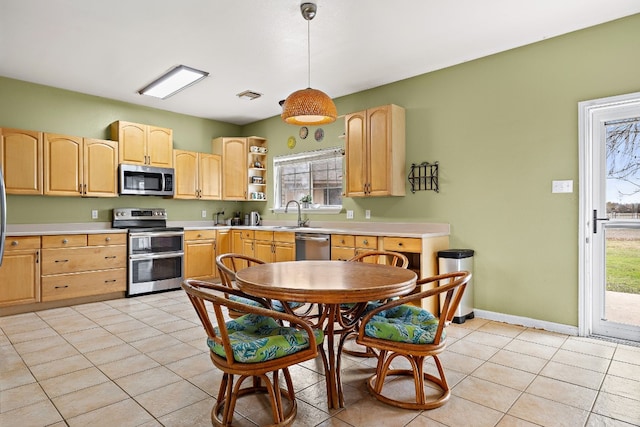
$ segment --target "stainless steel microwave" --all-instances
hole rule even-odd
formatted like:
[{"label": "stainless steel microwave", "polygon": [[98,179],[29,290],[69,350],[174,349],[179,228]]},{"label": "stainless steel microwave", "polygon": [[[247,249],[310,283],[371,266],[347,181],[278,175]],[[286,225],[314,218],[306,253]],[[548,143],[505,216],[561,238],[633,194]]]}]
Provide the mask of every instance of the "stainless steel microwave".
[{"label": "stainless steel microwave", "polygon": [[174,169],[135,165],[123,164],[119,164],[119,194],[124,195],[143,195],[170,196],[174,196]]}]

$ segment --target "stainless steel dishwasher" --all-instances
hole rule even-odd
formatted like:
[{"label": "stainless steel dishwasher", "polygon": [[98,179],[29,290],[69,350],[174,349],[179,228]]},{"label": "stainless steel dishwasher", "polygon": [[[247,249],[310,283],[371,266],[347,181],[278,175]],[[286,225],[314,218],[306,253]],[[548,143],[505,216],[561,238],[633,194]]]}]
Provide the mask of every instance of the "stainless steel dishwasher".
[{"label": "stainless steel dishwasher", "polygon": [[296,253],[296,260],[330,260],[330,234],[325,234],[297,232],[295,233]]}]

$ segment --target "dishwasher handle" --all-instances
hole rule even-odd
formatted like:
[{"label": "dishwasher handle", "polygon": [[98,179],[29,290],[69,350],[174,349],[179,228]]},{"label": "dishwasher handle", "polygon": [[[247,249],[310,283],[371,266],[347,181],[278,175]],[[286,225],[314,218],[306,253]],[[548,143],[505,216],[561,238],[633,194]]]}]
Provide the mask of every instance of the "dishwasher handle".
[{"label": "dishwasher handle", "polygon": [[298,240],[310,241],[323,242],[328,242],[330,238],[328,235],[323,235],[317,236],[319,235],[305,234],[296,234],[295,239]]}]

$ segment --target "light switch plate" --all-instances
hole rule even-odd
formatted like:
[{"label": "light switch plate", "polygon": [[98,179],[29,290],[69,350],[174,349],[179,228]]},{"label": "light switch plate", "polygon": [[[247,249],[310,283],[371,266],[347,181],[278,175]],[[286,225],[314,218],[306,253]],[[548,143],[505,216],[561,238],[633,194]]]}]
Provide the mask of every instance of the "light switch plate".
[{"label": "light switch plate", "polygon": [[91,213],[92,219],[98,219],[98,210],[92,210]]},{"label": "light switch plate", "polygon": [[370,219],[371,217],[371,210],[365,210],[365,219]]},{"label": "light switch plate", "polygon": [[572,193],[573,191],[573,180],[556,180],[552,181],[552,193]]},{"label": "light switch plate", "polygon": [[201,216],[202,218],[206,218],[207,216],[207,212],[206,210],[202,210],[201,212]]},{"label": "light switch plate", "polygon": [[352,210],[347,210],[346,213],[346,218],[349,219],[353,219],[354,217],[354,211]]}]

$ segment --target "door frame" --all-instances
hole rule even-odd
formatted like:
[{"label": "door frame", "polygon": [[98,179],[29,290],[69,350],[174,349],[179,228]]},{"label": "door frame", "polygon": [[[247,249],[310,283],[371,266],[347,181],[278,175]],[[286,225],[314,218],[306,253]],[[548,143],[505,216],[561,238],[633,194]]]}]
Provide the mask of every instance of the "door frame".
[{"label": "door frame", "polygon": [[634,104],[640,104],[640,92],[584,101],[578,103],[579,121],[579,269],[579,280],[578,335],[583,336],[590,336],[593,331],[593,278],[592,273],[594,260],[592,242],[593,219],[590,214],[594,208],[593,191],[593,163],[594,133],[595,116],[599,113],[612,109]]}]

